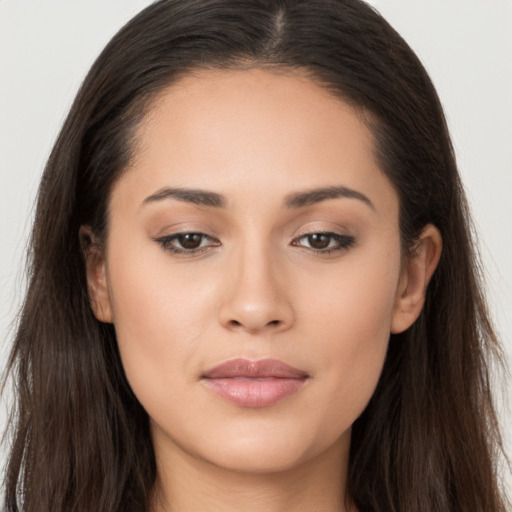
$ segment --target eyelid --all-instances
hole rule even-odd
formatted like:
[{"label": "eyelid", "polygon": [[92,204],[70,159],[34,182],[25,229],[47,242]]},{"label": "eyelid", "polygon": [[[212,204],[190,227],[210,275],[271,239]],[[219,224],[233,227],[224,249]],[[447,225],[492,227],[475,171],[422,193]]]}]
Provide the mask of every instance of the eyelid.
[{"label": "eyelid", "polygon": [[[357,237],[353,229],[349,229],[344,225],[330,221],[316,219],[300,226],[300,227],[293,232],[290,244],[308,253],[318,256],[328,256],[334,253],[340,254],[347,251],[357,243]],[[327,247],[323,248],[317,248],[301,243],[301,240],[304,240],[313,235],[319,235],[322,234],[331,238]],[[333,240],[337,242],[335,245],[332,245]]]},{"label": "eyelid", "polygon": [[294,238],[313,233],[333,233],[341,235],[355,234],[355,226],[348,226],[344,224],[330,220],[319,218],[317,219],[313,219],[301,224],[298,228],[295,229],[291,235]]},{"label": "eyelid", "polygon": [[208,224],[202,221],[192,220],[193,221],[187,220],[187,221],[167,223],[160,222],[161,226],[156,230],[152,230],[155,234],[152,239],[161,238],[165,236],[169,236],[190,233],[200,233],[209,234],[208,236],[215,237],[215,230]]},{"label": "eyelid", "polygon": [[[336,252],[346,251],[356,243],[355,237],[351,235],[334,233],[335,232],[322,231],[317,232],[311,232],[296,237],[292,240],[291,245],[296,246],[316,254],[324,255]],[[328,247],[323,248],[310,247],[297,243],[302,239],[306,239],[314,235],[324,235],[330,238]],[[335,246],[330,245],[333,240],[337,242]]]},{"label": "eyelid", "polygon": [[[190,230],[190,229],[172,233],[162,236],[153,238],[153,240],[159,244],[165,252],[167,251],[175,255],[182,255],[186,257],[189,256],[189,257],[201,254],[207,251],[211,248],[222,245],[220,241],[215,237],[206,233],[196,230]],[[187,235],[198,235],[209,242],[207,245],[191,249],[177,247],[172,245],[172,242],[176,240],[180,237]]]}]

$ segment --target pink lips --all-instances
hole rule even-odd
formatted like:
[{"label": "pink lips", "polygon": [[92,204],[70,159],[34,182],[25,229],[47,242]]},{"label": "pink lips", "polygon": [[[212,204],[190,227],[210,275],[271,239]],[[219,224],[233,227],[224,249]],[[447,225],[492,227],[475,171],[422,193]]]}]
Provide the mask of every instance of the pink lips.
[{"label": "pink lips", "polygon": [[221,397],[240,406],[256,408],[267,407],[296,392],[303,386],[308,378],[307,373],[275,359],[265,359],[257,361],[251,361],[240,358],[227,361],[209,370],[202,376],[202,380],[208,388]]}]

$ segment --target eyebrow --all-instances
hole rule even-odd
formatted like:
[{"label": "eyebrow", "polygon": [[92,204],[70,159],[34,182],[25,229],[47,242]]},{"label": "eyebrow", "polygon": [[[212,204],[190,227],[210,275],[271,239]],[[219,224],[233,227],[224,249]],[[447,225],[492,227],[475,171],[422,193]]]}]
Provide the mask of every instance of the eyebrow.
[{"label": "eyebrow", "polygon": [[[312,205],[330,199],[347,198],[360,200],[375,211],[375,207],[369,198],[360,192],[343,186],[326,187],[308,190],[291,194],[286,197],[284,205],[288,208],[297,209]],[[227,203],[226,198],[220,194],[199,189],[181,188],[172,188],[166,187],[145,198],[142,205],[167,199],[173,199],[198,205],[215,208],[225,208]]]},{"label": "eyebrow", "polygon": [[285,201],[286,208],[302,208],[308,206],[330,199],[345,198],[356,199],[361,201],[370,207],[371,209],[375,210],[375,206],[367,196],[355,190],[342,186],[335,187],[328,187],[308,190],[303,192],[295,193],[288,196]]},{"label": "eyebrow", "polygon": [[183,188],[164,188],[145,198],[143,202],[144,205],[150,203],[160,201],[166,199],[173,199],[198,205],[216,208],[225,208],[226,204],[226,200],[222,195],[213,192],[195,189]]}]

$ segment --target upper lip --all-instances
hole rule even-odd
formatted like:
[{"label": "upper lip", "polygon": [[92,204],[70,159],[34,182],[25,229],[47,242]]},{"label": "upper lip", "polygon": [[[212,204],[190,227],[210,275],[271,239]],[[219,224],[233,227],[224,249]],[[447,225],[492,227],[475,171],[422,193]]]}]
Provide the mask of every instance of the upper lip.
[{"label": "upper lip", "polygon": [[202,378],[213,379],[242,377],[243,378],[277,378],[300,379],[308,377],[308,374],[304,371],[296,368],[276,359],[265,359],[254,361],[242,358],[235,358],[219,364],[202,374]]}]

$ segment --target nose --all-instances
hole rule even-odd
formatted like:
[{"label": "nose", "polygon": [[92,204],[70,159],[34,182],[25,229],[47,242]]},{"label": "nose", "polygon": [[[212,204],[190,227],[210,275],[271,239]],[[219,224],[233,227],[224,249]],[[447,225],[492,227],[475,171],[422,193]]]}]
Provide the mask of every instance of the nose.
[{"label": "nose", "polygon": [[230,330],[247,332],[252,334],[265,333],[275,333],[288,330],[294,323],[294,313],[291,303],[288,299],[290,292],[290,287],[285,275],[278,267],[276,259],[267,251],[261,249],[257,251],[251,250],[241,251],[230,263],[229,276],[225,281],[225,294],[220,310],[220,321],[222,325]]}]

